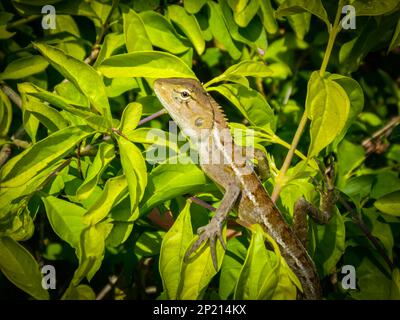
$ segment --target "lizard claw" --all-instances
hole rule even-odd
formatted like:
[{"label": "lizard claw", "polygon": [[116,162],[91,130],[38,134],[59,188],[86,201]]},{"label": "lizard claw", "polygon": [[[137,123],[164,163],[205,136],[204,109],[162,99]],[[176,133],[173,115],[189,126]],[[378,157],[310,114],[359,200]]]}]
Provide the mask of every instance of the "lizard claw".
[{"label": "lizard claw", "polygon": [[208,225],[198,228],[197,232],[199,236],[197,240],[187,251],[185,255],[185,261],[187,262],[189,258],[201,245],[209,240],[210,242],[210,248],[213,265],[216,271],[218,271],[218,268],[216,252],[216,238],[218,238],[225,251],[226,249],[226,244],[224,240],[221,232],[222,228],[221,224],[215,220],[211,220],[211,221]]}]

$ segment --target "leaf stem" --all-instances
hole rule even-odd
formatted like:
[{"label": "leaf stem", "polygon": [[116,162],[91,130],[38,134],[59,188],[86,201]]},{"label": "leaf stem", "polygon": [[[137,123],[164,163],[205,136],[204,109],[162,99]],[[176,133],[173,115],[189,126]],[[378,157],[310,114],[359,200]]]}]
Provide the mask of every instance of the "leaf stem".
[{"label": "leaf stem", "polygon": [[304,112],[301,119],[298,127],[289,150],[287,154],[281,169],[279,172],[278,176],[276,178],[276,182],[271,198],[273,202],[276,202],[277,198],[278,198],[284,184],[283,185],[283,180],[290,165],[294,154],[301,136],[305,126],[307,122],[307,116],[306,112]]},{"label": "leaf stem", "polygon": [[[281,169],[276,179],[276,183],[271,197],[272,201],[275,203],[278,198],[281,191],[284,185],[284,181],[286,173],[289,168],[294,154],[304,129],[307,123],[307,114],[305,110],[301,119],[295,134],[290,148],[287,154]],[[337,35],[341,29],[340,21],[341,11],[343,0],[340,0],[338,6],[334,23],[333,27],[329,28],[329,37],[323,60],[321,66],[319,73],[322,78],[327,67],[332,51],[335,40]]]}]

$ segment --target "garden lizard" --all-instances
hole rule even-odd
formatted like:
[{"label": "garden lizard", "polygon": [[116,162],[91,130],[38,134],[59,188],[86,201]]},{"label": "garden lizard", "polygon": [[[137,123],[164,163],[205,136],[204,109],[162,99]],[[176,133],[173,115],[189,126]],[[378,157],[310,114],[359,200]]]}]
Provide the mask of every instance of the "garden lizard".
[{"label": "garden lizard", "polygon": [[[205,242],[209,240],[213,263],[217,270],[215,245],[218,238],[226,250],[221,230],[230,211],[236,206],[240,220],[249,225],[258,223],[276,242],[289,266],[298,277],[302,285],[304,298],[309,299],[319,299],[321,295],[320,283],[314,263],[308,254],[302,241],[287,223],[279,210],[272,201],[257,175],[254,171],[249,158],[244,152],[244,148],[234,143],[227,121],[221,108],[217,103],[202,86],[200,82],[194,79],[179,78],[155,79],[154,90],[158,98],[176,123],[198,150],[201,168],[209,178],[225,191],[223,198],[210,223],[198,229],[199,238],[187,252],[185,257],[189,256]],[[300,206],[307,207],[303,201]],[[300,233],[305,233],[300,227]]]}]

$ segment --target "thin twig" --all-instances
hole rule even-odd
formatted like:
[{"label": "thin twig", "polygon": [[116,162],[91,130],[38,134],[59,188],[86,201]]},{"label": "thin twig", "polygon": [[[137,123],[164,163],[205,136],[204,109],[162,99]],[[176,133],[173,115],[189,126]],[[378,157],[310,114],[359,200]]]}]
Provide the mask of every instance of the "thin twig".
[{"label": "thin twig", "polygon": [[21,109],[22,109],[22,102],[21,98],[12,88],[8,86],[7,86],[4,82],[0,84],[2,90],[9,98],[12,101]]},{"label": "thin twig", "polygon": [[392,118],[385,126],[377,131],[370,137],[362,141],[362,145],[366,151],[367,155],[374,153],[381,153],[385,151],[386,151],[387,147],[385,144],[386,148],[381,144],[381,140],[385,137],[388,137],[396,126],[400,123],[400,116],[395,116],[397,117]]},{"label": "thin twig", "polygon": [[164,109],[162,109],[157,112],[145,118],[140,120],[138,124],[138,126],[139,126],[156,118],[168,112]]},{"label": "thin twig", "polygon": [[192,196],[188,198],[190,199],[190,200],[195,203],[209,210],[214,212],[215,210],[216,212],[216,208],[215,208],[206,202],[196,197]]},{"label": "thin twig", "polygon": [[385,250],[379,242],[376,237],[374,237],[368,227],[364,222],[359,215],[347,202],[342,196],[339,196],[339,201],[343,206],[350,214],[353,221],[359,228],[373,245],[377,251],[385,261],[392,271],[394,269],[394,265],[393,263],[386,253]]},{"label": "thin twig", "polygon": [[113,275],[109,277],[109,282],[99,293],[96,297],[96,300],[100,300],[104,299],[104,298],[113,288],[116,284],[118,280],[118,276],[114,275]]},{"label": "thin twig", "polygon": [[119,4],[119,0],[114,0],[112,6],[104,23],[101,28],[101,30],[96,40],[88,57],[84,59],[84,63],[91,65],[97,58],[100,51],[100,43],[102,42],[103,38],[104,37],[109,25],[109,21],[113,12],[118,5]]}]

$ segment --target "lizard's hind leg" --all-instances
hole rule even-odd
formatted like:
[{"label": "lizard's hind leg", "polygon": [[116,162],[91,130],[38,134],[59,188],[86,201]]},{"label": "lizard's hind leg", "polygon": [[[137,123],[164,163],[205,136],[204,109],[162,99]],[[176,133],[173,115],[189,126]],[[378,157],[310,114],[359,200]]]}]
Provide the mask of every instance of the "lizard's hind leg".
[{"label": "lizard's hind leg", "polygon": [[327,224],[333,215],[334,206],[337,200],[333,179],[334,179],[333,167],[329,166],[325,171],[324,180],[324,186],[323,190],[320,190],[320,206],[318,208],[303,198],[301,198],[295,203],[293,221],[293,229],[295,233],[304,246],[307,247],[307,214],[318,224]]}]

